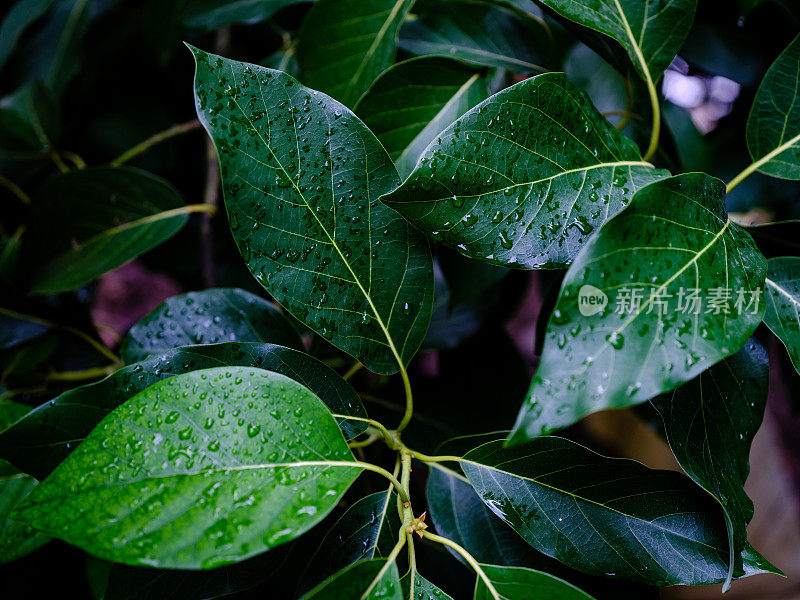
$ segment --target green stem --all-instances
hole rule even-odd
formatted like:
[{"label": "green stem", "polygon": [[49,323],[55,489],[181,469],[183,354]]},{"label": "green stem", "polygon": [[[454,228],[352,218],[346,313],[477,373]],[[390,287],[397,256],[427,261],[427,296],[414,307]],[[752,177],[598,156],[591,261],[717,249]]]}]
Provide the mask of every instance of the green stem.
[{"label": "green stem", "polygon": [[382,436],[390,449],[395,450],[398,448],[398,443],[394,436],[379,422],[372,419],[341,414],[333,413],[332,417],[369,423],[368,424],[373,428],[377,430]]},{"label": "green stem", "polygon": [[406,398],[406,405],[404,415],[400,423],[397,428],[398,433],[403,431],[410,422],[413,414],[413,396],[410,382],[407,371],[404,365],[399,360],[400,368],[400,372],[404,386]]},{"label": "green stem", "polygon": [[451,548],[463,557],[485,584],[494,600],[501,600],[500,596],[478,562],[468,551],[458,544],[446,538],[424,531],[422,536],[434,542],[442,544]]},{"label": "green stem", "polygon": [[85,333],[73,327],[59,324],[41,318],[28,315],[0,307],[0,313],[13,318],[33,322],[44,326],[63,330],[83,340],[108,359],[117,364],[121,363],[120,358],[98,341]]},{"label": "green stem", "polygon": [[619,0],[614,0],[617,11],[620,16],[622,24],[630,41],[638,62],[644,74],[652,109],[652,126],[650,142],[647,150],[643,158],[644,161],[649,161],[655,153],[658,147],[661,125],[661,118],[660,105],[657,91],[646,61],[635,35],[620,4]]},{"label": "green stem", "polygon": [[346,382],[350,379],[363,368],[363,364],[356,362],[342,377]]},{"label": "green stem", "polygon": [[143,153],[150,149],[151,147],[171,138],[181,135],[199,128],[200,124],[199,120],[195,120],[185,123],[176,125],[168,129],[153,135],[123,153],[110,163],[111,166],[118,166]]},{"label": "green stem", "polygon": [[395,561],[406,542],[406,534],[402,529],[398,541],[388,556],[386,561],[380,570],[373,579],[362,595],[360,600],[365,600],[380,581],[390,567]]},{"label": "green stem", "polygon": [[115,363],[115,364],[75,371],[57,372],[51,373],[46,376],[46,381],[62,381],[66,382],[77,381],[81,381],[89,379],[94,379],[107,376],[117,370],[121,365],[121,363]]},{"label": "green stem", "polygon": [[764,156],[760,159],[752,163],[728,183],[726,187],[726,194],[731,192],[737,185],[754,172],[756,172],[760,167],[800,141],[800,135],[798,135],[779,146],[769,153]]},{"label": "green stem", "polygon": [[31,200],[29,196],[15,183],[4,176],[0,175],[0,186],[4,187],[7,189],[24,204],[30,204]]}]

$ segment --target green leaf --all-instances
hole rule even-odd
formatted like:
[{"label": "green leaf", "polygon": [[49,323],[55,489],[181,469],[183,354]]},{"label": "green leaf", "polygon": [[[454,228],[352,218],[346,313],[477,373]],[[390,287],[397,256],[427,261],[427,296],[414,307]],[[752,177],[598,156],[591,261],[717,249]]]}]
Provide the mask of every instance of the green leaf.
[{"label": "green leaf", "polygon": [[440,468],[431,468],[428,479],[426,493],[431,520],[439,534],[461,545],[479,562],[518,566],[534,564],[541,561],[541,556],[527,544],[509,527],[489,510],[464,476],[457,472]]},{"label": "green leaf", "polygon": [[401,580],[404,596],[406,600],[454,600],[451,596],[447,594],[437,586],[420,575],[418,571],[413,570],[413,586],[410,572],[405,575]]},{"label": "green leaf", "polygon": [[[538,600],[544,598],[548,600],[593,600],[590,596],[571,584],[546,573],[522,567],[511,567],[488,565],[480,565],[484,571],[502,600]],[[475,589],[474,600],[493,600],[493,596],[482,579],[478,578]]]},{"label": "green leaf", "polygon": [[298,40],[297,55],[304,83],[335,98],[347,107],[352,107],[380,74],[392,64],[396,53],[398,31],[415,0],[317,0],[303,21]]},{"label": "green leaf", "polygon": [[33,201],[32,227],[27,236],[27,250],[32,259],[41,259],[32,283],[32,293],[49,294],[72,290],[88,283],[97,277],[154,248],[178,232],[187,220],[186,210],[178,191],[164,180],[139,170],[126,167],[94,167],[61,174],[46,181]]},{"label": "green leaf", "polygon": [[420,154],[441,131],[465,112],[489,96],[488,84],[485,76],[460,63],[442,57],[420,57],[394,65],[382,74],[354,108],[355,112],[378,138],[393,159],[402,178],[406,177],[413,169]]},{"label": "green leaf", "polygon": [[308,565],[300,582],[301,591],[306,591],[348,566],[366,559],[381,558],[387,557],[397,541],[397,533],[401,526],[397,510],[397,496],[389,490],[368,495],[360,499],[347,509],[338,521],[333,525],[308,561]]},{"label": "green leaf", "polygon": [[[502,441],[489,442],[467,453],[460,463],[467,477],[488,507],[538,550],[574,568],[591,574],[620,577],[655,585],[698,585],[725,581],[728,569],[728,542],[722,515],[717,503],[683,476],[675,472],[651,470],[635,461],[603,457],[569,440],[543,436],[523,446],[504,448]],[[736,577],[765,572],[749,565],[745,571],[737,570]]]},{"label": "green leaf", "polygon": [[[26,472],[42,478],[51,472],[89,433],[109,412],[148,387],[164,379],[196,370],[222,366],[254,367],[280,373],[305,386],[320,398],[334,414],[366,418],[364,407],[353,389],[332,370],[315,359],[299,351],[269,344],[243,343],[224,343],[215,345],[187,346],[149,357],[142,361],[119,370],[103,380],[70,390],[32,411],[28,416],[0,435],[0,455]],[[347,438],[355,437],[366,429],[366,422],[336,418]]]},{"label": "green leaf", "polygon": [[19,0],[7,12],[0,28],[0,70],[2,70],[18,39],[28,27],[48,11],[56,0]]},{"label": "green leaf", "polygon": [[792,257],[779,257],[768,260],[768,271],[766,281],[766,312],[763,320],[769,328],[784,344],[796,370],[800,373],[800,258]]},{"label": "green leaf", "polygon": [[510,12],[489,5],[449,2],[436,2],[416,19],[408,21],[400,31],[400,48],[415,55],[436,55],[452,57],[474,65],[504,68],[521,73],[540,72],[546,70],[541,65],[541,53],[535,40],[538,33],[535,22],[520,18]]},{"label": "green leaf", "polygon": [[[18,503],[22,501],[36,486],[38,482],[32,477],[20,472],[4,460],[0,460],[0,564],[12,561],[32,552],[48,541],[47,537],[42,535],[26,525],[21,524],[11,519],[10,515]],[[0,431],[4,430],[26,414],[30,409],[26,406],[10,402],[0,402]]]},{"label": "green leaf", "polygon": [[698,0],[536,0],[540,4],[546,6],[567,19],[613,38],[622,45],[638,73],[647,81],[656,81],[671,63],[687,36],[693,22]]},{"label": "green leaf", "polygon": [[[637,193],[629,207],[604,225],[575,259],[563,282],[560,295],[547,328],[542,357],[511,437],[513,444],[569,425],[596,410],[632,406],[675,388],[741,348],[763,318],[764,302],[756,302],[764,285],[766,263],[749,234],[726,217],[724,183],[703,174],[687,174],[655,182]],[[587,302],[594,297],[598,303],[592,306]]]},{"label": "green leaf", "polygon": [[81,70],[83,44],[90,21],[95,11],[94,3],[87,0],[65,0],[56,3],[54,8],[47,17],[41,27],[37,28],[36,35],[28,40],[20,49],[20,54],[29,66],[25,71],[25,78],[28,83],[41,79],[57,98],[61,97],[74,76]]},{"label": "green leaf", "polygon": [[152,385],[110,413],[60,466],[17,507],[13,518],[83,548],[97,557],[126,564],[166,568],[207,569],[238,562],[298,537],[325,517],[361,472],[340,431],[326,406],[310,391],[284,375],[247,367],[224,367],[187,373]]},{"label": "green leaf", "polygon": [[52,145],[52,140],[59,132],[59,108],[56,100],[51,91],[39,80],[18,89],[12,94],[3,98],[0,103],[0,149],[12,151],[49,150]]},{"label": "green leaf", "polygon": [[187,5],[182,17],[182,22],[187,28],[209,31],[221,28],[234,23],[256,23],[264,21],[280,10],[291,5],[312,1],[314,0],[194,0]]},{"label": "green leaf", "polygon": [[304,595],[301,600],[343,600],[347,599],[374,600],[403,600],[397,567],[395,563],[391,564],[379,581],[366,597],[364,594],[385,563],[386,559],[373,559],[359,562],[349,566],[319,585],[313,590]]},{"label": "green leaf", "polygon": [[800,34],[789,45],[770,67],[757,91],[747,124],[746,136],[749,151],[759,172],[778,178],[800,180],[800,97],[796,91],[800,82]]},{"label": "green leaf", "polygon": [[753,504],[743,489],[750,470],[749,455],[752,441],[762,421],[767,398],[769,365],[766,351],[752,339],[742,350],[713,366],[693,380],[670,393],[650,401],[661,416],[670,446],[682,469],[699,485],[719,501],[724,513],[729,542],[729,571],[725,586],[727,591],[735,569],[741,568],[741,554],[747,544],[747,525],[753,517]]},{"label": "green leaf", "polygon": [[275,305],[249,292],[235,288],[218,288],[189,293],[169,298],[131,328],[122,345],[121,354],[124,361],[129,364],[142,360],[150,355],[164,352],[177,347],[195,344],[213,344],[223,342],[265,342],[302,350],[303,346],[298,334]]},{"label": "green leaf", "polygon": [[432,264],[426,239],[402,218],[377,200],[399,183],[396,170],[375,136],[345,107],[325,95],[302,86],[284,73],[219,57],[194,49],[197,65],[195,87],[198,115],[215,142],[219,154],[227,208],[233,235],[249,269],[281,306],[374,372],[391,374],[413,357],[427,330],[432,301]]},{"label": "green leaf", "polygon": [[499,264],[528,268],[559,268],[569,263],[595,228],[629,203],[636,190],[666,175],[642,160],[634,143],[623,136],[593,107],[586,94],[571,84],[562,73],[549,73],[525,80],[496,94],[454,122],[427,147],[415,169],[403,185],[383,199],[428,234],[468,256]]}]

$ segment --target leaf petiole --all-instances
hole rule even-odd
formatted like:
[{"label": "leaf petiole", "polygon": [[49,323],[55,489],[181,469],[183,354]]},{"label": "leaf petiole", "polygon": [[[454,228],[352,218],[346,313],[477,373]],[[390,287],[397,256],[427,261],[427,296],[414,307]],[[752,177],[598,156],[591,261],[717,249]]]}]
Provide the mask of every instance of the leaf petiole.
[{"label": "leaf petiole", "polygon": [[464,548],[452,540],[424,531],[421,535],[430,540],[442,544],[451,548],[463,557],[484,583],[488,589],[494,600],[501,600],[500,596],[476,559]]}]

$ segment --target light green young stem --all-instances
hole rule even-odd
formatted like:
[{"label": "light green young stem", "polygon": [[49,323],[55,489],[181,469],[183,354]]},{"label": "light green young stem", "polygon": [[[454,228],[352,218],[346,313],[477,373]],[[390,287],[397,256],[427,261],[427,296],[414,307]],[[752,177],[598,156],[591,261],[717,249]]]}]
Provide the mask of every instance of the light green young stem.
[{"label": "light green young stem", "polygon": [[618,0],[614,0],[615,5],[618,12],[639,64],[645,76],[645,82],[647,87],[652,109],[652,128],[650,142],[647,150],[643,158],[645,161],[649,161],[655,153],[658,148],[661,124],[661,118],[660,105],[657,91],[653,79],[638,41],[631,28],[624,11]]},{"label": "light green young stem", "polygon": [[164,131],[157,133],[126,151],[110,163],[111,166],[118,166],[143,153],[153,146],[171,138],[191,131],[200,127],[199,119],[174,126]]},{"label": "light green young stem", "polygon": [[755,172],[765,164],[800,141],[800,135],[798,135],[779,146],[769,153],[751,164],[735,177],[726,185],[726,194],[729,193],[748,176]]},{"label": "light green young stem", "polygon": [[463,557],[487,587],[494,600],[501,600],[500,596],[478,562],[468,551],[458,544],[446,538],[424,531],[423,537],[447,546],[454,550]]}]

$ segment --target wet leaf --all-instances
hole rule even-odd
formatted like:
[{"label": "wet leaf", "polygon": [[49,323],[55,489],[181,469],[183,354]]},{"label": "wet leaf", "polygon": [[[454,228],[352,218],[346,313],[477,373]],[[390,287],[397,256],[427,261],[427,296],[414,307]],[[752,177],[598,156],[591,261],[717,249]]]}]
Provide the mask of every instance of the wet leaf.
[{"label": "wet leaf", "polygon": [[510,12],[486,4],[465,2],[433,2],[417,19],[408,21],[400,31],[400,48],[415,55],[435,55],[448,56],[474,65],[504,68],[521,73],[540,72],[544,70],[541,53],[536,39],[540,31],[532,20],[521,18]]},{"label": "wet leaf", "polygon": [[724,204],[725,190],[723,182],[703,174],[687,174],[653,183],[638,193],[629,207],[602,227],[580,253],[566,275],[547,329],[542,357],[511,437],[514,444],[571,424],[597,410],[632,406],[675,388],[741,348],[763,318],[765,304],[760,301],[767,264],[748,233],[727,218]]},{"label": "wet leaf", "polygon": [[398,31],[415,0],[317,0],[304,19],[299,35],[297,53],[304,83],[335,98],[348,107],[352,107],[380,74],[392,64],[396,53]]},{"label": "wet leaf", "polygon": [[407,573],[401,580],[405,600],[454,600],[451,596],[447,594],[434,584],[422,576],[415,570],[413,573],[413,587],[412,585],[411,574]]},{"label": "wet leaf", "polygon": [[[123,368],[101,381],[72,389],[37,408],[11,428],[0,434],[0,456],[7,459],[26,472],[42,478],[48,475],[89,433],[109,412],[148,387],[164,379],[196,370],[222,366],[254,367],[281,373],[305,386],[315,394],[336,414],[365,418],[365,410],[355,391],[332,370],[315,359],[299,351],[269,344],[245,343],[224,343],[215,345],[189,346],[175,349]],[[365,422],[336,418],[347,438],[355,437],[366,429]]]},{"label": "wet leaf", "polygon": [[431,469],[427,485],[427,498],[431,519],[438,533],[462,546],[480,562],[491,562],[499,564],[521,565],[528,564],[535,559],[537,553],[528,545],[510,528],[486,507],[464,476],[454,471],[449,472],[438,469]]},{"label": "wet leaf", "polygon": [[498,93],[459,118],[428,146],[410,177],[396,190],[383,199],[429,235],[468,256],[499,264],[527,268],[558,268],[567,265],[597,227],[628,204],[637,190],[668,174],[643,161],[635,144],[623,136],[593,107],[586,94],[570,83],[563,74],[553,73],[530,78]]},{"label": "wet leaf", "polygon": [[229,219],[235,240],[251,272],[283,307],[339,348],[351,354],[371,370],[383,374],[394,373],[415,354],[427,330],[432,300],[432,265],[426,239],[397,214],[377,200],[397,185],[399,179],[389,157],[371,132],[342,105],[323,94],[304,87],[284,73],[219,57],[194,49],[197,62],[196,95],[198,114],[213,138],[219,152]]},{"label": "wet leaf", "polygon": [[[593,600],[590,596],[571,584],[546,573],[522,567],[512,567],[489,565],[481,565],[484,571],[502,600],[537,600],[543,598],[550,600]],[[479,578],[477,579],[474,600],[493,600],[493,596],[484,582]]]},{"label": "wet leaf", "polygon": [[359,101],[354,111],[378,138],[395,162],[401,178],[406,177],[413,169],[421,153],[442,130],[468,110],[489,96],[488,85],[485,75],[460,63],[441,57],[421,57],[399,63],[386,70]]},{"label": "wet leaf", "polygon": [[800,258],[792,257],[777,257],[769,260],[765,289],[766,294],[766,312],[763,320],[771,330],[784,344],[796,370],[800,373]]},{"label": "wet leaf", "polygon": [[[592,574],[619,577],[656,585],[695,585],[721,582],[727,578],[729,556],[727,535],[719,505],[682,475],[669,471],[650,470],[636,461],[603,457],[569,440],[543,436],[523,446],[505,448],[502,441],[489,442],[467,453],[460,463],[466,476],[488,507],[538,550],[576,569]],[[735,572],[736,577],[775,571],[748,547],[744,568]]]},{"label": "wet leaf", "polygon": [[[744,485],[750,471],[749,458],[751,443],[763,419],[767,397],[769,364],[766,351],[752,339],[742,350],[716,364],[693,380],[670,393],[653,399],[651,403],[661,416],[670,446],[682,469],[699,485],[719,501],[724,513],[729,542],[729,579],[741,564],[741,554],[747,544],[747,526],[753,516],[753,503],[744,491]],[[730,580],[724,586],[729,588]]]},{"label": "wet leaf", "polygon": [[687,36],[693,22],[698,0],[536,0],[540,4],[546,6],[567,19],[613,38],[622,45],[637,71],[643,79],[656,81],[671,63]]},{"label": "wet leaf", "polygon": [[385,563],[385,559],[373,559],[358,562],[345,568],[303,596],[300,600],[342,600],[346,599],[375,600],[403,600],[398,572],[396,564],[392,563],[377,584],[367,596],[363,595],[366,591]]},{"label": "wet leaf", "polygon": [[360,499],[347,509],[341,517],[328,532],[309,561],[300,584],[302,591],[307,591],[349,565],[368,559],[387,557],[397,540],[397,533],[401,526],[397,510],[397,496],[388,490],[368,495]]},{"label": "wet leaf", "polygon": [[[47,542],[49,538],[22,524],[11,519],[10,515],[18,503],[28,495],[36,486],[38,482],[33,478],[19,471],[4,460],[0,460],[0,564],[15,560],[32,552]],[[30,410],[27,406],[11,402],[0,402],[0,431],[4,430],[16,421],[21,418]]]},{"label": "wet leaf", "polygon": [[797,93],[797,88],[800,83],[800,36],[797,36],[776,60],[767,72],[756,94],[747,124],[747,142],[751,157],[759,164],[758,171],[778,178],[800,180],[800,100]]},{"label": "wet leaf", "polygon": [[207,569],[235,563],[296,538],[322,520],[361,472],[351,453],[329,409],[310,391],[283,375],[248,367],[223,367],[192,372],[154,384],[111,412],[73,453],[16,508],[14,518],[108,560],[126,564],[166,568]]},{"label": "wet leaf", "polygon": [[177,233],[187,221],[187,215],[180,210],[184,204],[177,190],[164,180],[140,170],[126,167],[94,167],[61,174],[47,180],[33,201],[32,227],[22,242],[32,260],[40,261],[32,280],[32,293],[49,294],[72,290],[82,286],[99,276],[152,249]]},{"label": "wet leaf", "polygon": [[177,347],[198,344],[212,344],[224,342],[264,342],[303,350],[303,346],[298,334],[275,305],[249,292],[235,288],[219,288],[189,293],[169,298],[131,328],[122,345],[121,354],[124,361],[129,364],[142,360],[150,355],[164,352]]}]

